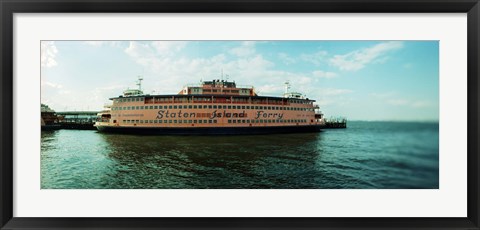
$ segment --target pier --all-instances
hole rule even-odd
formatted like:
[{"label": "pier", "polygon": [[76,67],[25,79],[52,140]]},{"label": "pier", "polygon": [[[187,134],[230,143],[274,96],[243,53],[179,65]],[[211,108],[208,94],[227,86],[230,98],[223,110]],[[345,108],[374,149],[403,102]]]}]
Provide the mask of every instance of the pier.
[{"label": "pier", "polygon": [[346,128],[347,126],[347,120],[344,118],[331,118],[329,119],[325,119],[325,128],[329,129],[333,129]]},{"label": "pier", "polygon": [[64,112],[56,112],[56,114],[58,118],[58,124],[60,124],[60,128],[63,129],[68,129],[89,130],[95,130],[97,129],[93,126],[96,120],[97,113],[100,113],[97,111],[66,111]]}]

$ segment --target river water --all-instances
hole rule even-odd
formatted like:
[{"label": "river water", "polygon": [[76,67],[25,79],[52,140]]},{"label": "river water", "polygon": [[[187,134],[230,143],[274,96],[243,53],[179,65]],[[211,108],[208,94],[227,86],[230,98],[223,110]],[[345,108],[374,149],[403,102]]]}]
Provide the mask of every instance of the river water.
[{"label": "river water", "polygon": [[434,189],[439,188],[439,123],[401,122],[373,122],[349,121],[347,129],[328,129],[318,133],[238,136],[151,136],[107,134],[91,130],[69,130],[43,131],[41,135],[41,189],[218,189],[253,189],[257,188],[288,189],[407,189],[415,188]]}]

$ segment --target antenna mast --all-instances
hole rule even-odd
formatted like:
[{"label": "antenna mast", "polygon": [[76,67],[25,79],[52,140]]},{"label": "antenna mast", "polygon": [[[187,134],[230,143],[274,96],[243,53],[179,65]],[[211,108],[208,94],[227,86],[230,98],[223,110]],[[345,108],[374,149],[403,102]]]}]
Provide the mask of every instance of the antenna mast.
[{"label": "antenna mast", "polygon": [[138,76],[138,80],[136,85],[137,85],[139,90],[141,91],[141,82],[143,79],[143,77],[142,76]]},{"label": "antenna mast", "polygon": [[285,94],[288,94],[288,92],[290,88],[290,84],[288,80],[284,83],[285,85]]}]

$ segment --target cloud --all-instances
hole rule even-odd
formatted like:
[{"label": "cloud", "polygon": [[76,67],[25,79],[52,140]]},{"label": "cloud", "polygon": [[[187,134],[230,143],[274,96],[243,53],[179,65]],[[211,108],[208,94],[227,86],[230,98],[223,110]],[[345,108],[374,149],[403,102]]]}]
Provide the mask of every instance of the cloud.
[{"label": "cloud", "polygon": [[46,67],[48,68],[56,66],[58,64],[55,59],[56,55],[58,52],[54,42],[52,41],[42,41],[41,44],[41,67]]},{"label": "cloud", "polygon": [[408,105],[409,103],[409,101],[404,99],[390,99],[392,100],[388,100],[387,103],[391,105]]},{"label": "cloud", "polygon": [[[154,42],[130,42],[129,46],[124,50],[134,61],[144,67],[145,73],[145,84],[153,90],[160,93],[177,93],[180,88],[189,83],[197,82],[201,79],[205,80],[220,79],[223,70],[225,80],[229,74],[230,80],[240,80],[246,84],[250,84],[255,81],[259,81],[263,83],[267,83],[273,80],[265,78],[272,76],[276,79],[286,75],[271,70],[274,64],[258,54],[230,59],[224,54],[219,54],[214,56],[199,58],[178,57],[177,52],[185,47],[185,43],[167,43],[169,44]],[[244,46],[249,46],[253,43],[248,42],[241,45]],[[152,81],[151,85],[147,81]]]},{"label": "cloud", "polygon": [[[321,97],[321,90],[315,87],[315,83],[320,78],[331,78],[336,76],[336,73],[317,70],[317,71],[304,73],[279,70],[275,69],[275,64],[258,53],[248,52],[251,55],[245,56],[232,56],[223,54],[207,57],[198,57],[194,58],[180,57],[176,57],[174,51],[182,48],[173,45],[164,48],[164,54],[158,54],[158,48],[154,47],[151,42],[131,42],[128,47],[124,50],[134,61],[144,67],[145,73],[144,79],[145,92],[150,92],[154,89],[156,93],[163,94],[175,94],[185,85],[191,83],[196,83],[200,80],[204,80],[221,79],[221,74],[223,70],[223,79],[227,79],[231,81],[235,80],[238,85],[247,85],[254,84],[255,90],[262,96],[281,96],[284,92],[284,83],[289,80],[292,87],[290,91],[295,91],[304,94],[313,99]],[[243,43],[243,47],[251,46],[253,43]],[[336,93],[346,93],[350,91],[337,91]],[[334,92],[329,91],[330,95]]]},{"label": "cloud", "polygon": [[337,67],[341,70],[350,71],[356,71],[364,68],[367,64],[372,63],[382,63],[387,62],[388,58],[387,54],[392,51],[397,50],[403,47],[403,43],[398,41],[392,41],[388,42],[384,42],[371,47],[353,51],[349,53],[342,55],[334,55],[329,61],[330,64]]},{"label": "cloud", "polygon": [[413,64],[411,63],[405,63],[403,66],[403,68],[407,69],[411,69],[413,66]]},{"label": "cloud", "polygon": [[185,41],[154,41],[150,43],[153,45],[151,46],[155,48],[158,53],[158,55],[163,56],[173,55],[182,50],[187,44],[187,42]]},{"label": "cloud", "polygon": [[301,54],[300,57],[303,61],[305,61],[318,65],[322,64],[322,63],[327,61],[328,52],[326,51],[318,51],[318,52],[311,54]]},{"label": "cloud", "polygon": [[329,88],[328,88],[323,88],[325,89],[320,89],[321,94],[325,96],[334,96],[346,94],[353,93],[353,91],[348,89]]},{"label": "cloud", "polygon": [[44,87],[48,87],[52,88],[59,89],[63,88],[63,86],[59,84],[57,84],[50,82],[45,81],[41,81],[41,85],[42,89]]},{"label": "cloud", "polygon": [[279,58],[284,64],[289,65],[297,62],[296,61],[296,60],[288,55],[289,54],[283,53],[278,53],[278,56]]},{"label": "cloud", "polygon": [[419,101],[416,101],[412,102],[411,106],[415,108],[423,108],[432,107],[433,105],[433,103],[429,101],[423,100]]},{"label": "cloud", "polygon": [[395,99],[391,100],[387,100],[387,103],[391,105],[398,106],[405,106],[413,108],[424,108],[433,107],[434,105],[431,101],[425,100],[416,100],[398,99]]},{"label": "cloud", "polygon": [[256,50],[255,49],[255,42],[251,41],[246,41],[242,42],[241,46],[237,47],[234,48],[229,51],[229,53],[235,55],[239,57],[243,57],[248,56],[255,54]]},{"label": "cloud", "polygon": [[328,72],[319,70],[312,72],[313,77],[322,78],[332,78],[337,77],[337,74],[333,72]]},{"label": "cloud", "polygon": [[120,46],[121,42],[122,41],[84,41],[85,44],[99,47],[101,46],[108,45],[112,47],[116,47]]}]

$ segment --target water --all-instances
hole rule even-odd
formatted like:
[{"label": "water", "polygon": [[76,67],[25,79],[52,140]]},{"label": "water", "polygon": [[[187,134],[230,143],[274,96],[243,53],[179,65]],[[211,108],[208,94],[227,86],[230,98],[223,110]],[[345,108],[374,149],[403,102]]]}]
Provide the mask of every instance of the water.
[{"label": "water", "polygon": [[243,136],[145,136],[106,134],[95,131],[71,130],[60,130],[41,133],[41,189],[149,189],[156,188],[167,189],[262,188],[287,189],[295,188],[340,189],[399,189],[422,188],[435,189],[439,187],[439,136],[438,123],[394,122],[348,122],[348,129],[326,130],[319,133]]}]

